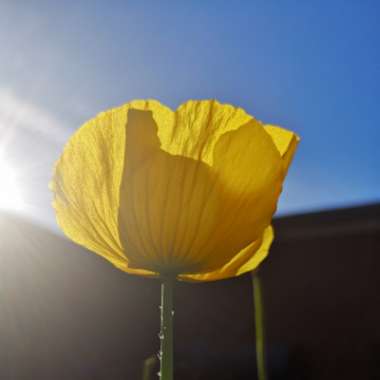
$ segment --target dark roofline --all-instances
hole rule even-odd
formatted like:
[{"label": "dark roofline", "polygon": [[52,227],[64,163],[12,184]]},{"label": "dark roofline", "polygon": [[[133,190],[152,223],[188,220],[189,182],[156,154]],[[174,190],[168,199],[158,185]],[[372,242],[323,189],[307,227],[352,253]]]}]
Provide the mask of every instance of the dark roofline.
[{"label": "dark roofline", "polygon": [[306,239],[322,237],[339,236],[368,233],[371,234],[380,233],[380,202],[374,204],[331,210],[308,213],[296,215],[280,217],[274,219],[274,224],[276,232],[276,238],[280,240]]}]

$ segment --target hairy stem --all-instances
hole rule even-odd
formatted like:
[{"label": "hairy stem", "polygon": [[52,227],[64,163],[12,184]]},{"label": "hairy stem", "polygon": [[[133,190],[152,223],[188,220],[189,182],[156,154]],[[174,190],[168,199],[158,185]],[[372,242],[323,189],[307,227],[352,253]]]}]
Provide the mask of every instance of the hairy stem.
[{"label": "hairy stem", "polygon": [[160,372],[161,380],[173,380],[173,304],[173,294],[174,278],[170,277],[162,277],[161,290],[161,305],[160,310],[161,322],[160,326],[161,326],[159,337],[160,337],[160,351],[159,355],[160,361]]}]

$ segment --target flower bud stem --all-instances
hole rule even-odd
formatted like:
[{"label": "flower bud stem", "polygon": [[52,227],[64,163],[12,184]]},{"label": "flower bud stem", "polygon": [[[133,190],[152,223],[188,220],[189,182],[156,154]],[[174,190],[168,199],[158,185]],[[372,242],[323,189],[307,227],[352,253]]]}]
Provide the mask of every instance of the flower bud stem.
[{"label": "flower bud stem", "polygon": [[253,291],[254,299],[254,310],[255,324],[256,346],[256,356],[258,379],[261,380],[267,380],[266,368],[265,347],[264,320],[264,309],[262,293],[262,287],[260,279],[256,272],[252,274]]},{"label": "flower bud stem", "polygon": [[161,319],[160,328],[161,326],[159,337],[160,335],[160,370],[161,380],[173,380],[173,309],[173,288],[175,279],[172,277],[162,277],[161,290],[161,300],[160,315]]}]

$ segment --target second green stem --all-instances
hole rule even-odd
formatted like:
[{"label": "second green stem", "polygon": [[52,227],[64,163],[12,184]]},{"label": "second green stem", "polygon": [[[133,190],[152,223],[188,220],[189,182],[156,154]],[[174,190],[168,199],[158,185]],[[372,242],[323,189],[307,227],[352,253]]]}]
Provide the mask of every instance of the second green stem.
[{"label": "second green stem", "polygon": [[262,295],[262,288],[260,279],[256,272],[255,274],[252,273],[253,290],[254,300],[255,327],[256,339],[256,356],[258,376],[259,380],[267,380],[266,368],[265,347],[264,322],[264,310]]}]

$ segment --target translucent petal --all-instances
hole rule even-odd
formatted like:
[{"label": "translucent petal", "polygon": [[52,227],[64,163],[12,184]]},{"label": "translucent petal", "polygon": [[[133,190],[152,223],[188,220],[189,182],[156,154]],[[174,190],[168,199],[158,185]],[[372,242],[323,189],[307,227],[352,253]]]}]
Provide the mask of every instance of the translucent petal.
[{"label": "translucent petal", "polygon": [[125,131],[126,117],[130,104],[121,108],[102,113],[86,123],[71,137],[55,167],[50,187],[54,194],[53,205],[55,209],[57,221],[66,235],[74,241],[104,257],[120,269],[133,273],[144,275],[152,275],[152,273],[142,270],[131,269],[120,242],[118,225],[119,193],[123,169],[126,136]]},{"label": "translucent petal", "polygon": [[125,258],[119,241],[116,216],[118,207],[118,196],[122,167],[122,159],[124,155],[125,129],[117,127],[121,115],[115,115],[111,112],[101,114],[83,125],[71,138],[67,144],[61,157],[56,164],[51,186],[54,193],[53,205],[56,211],[57,220],[62,229],[71,239],[87,248],[100,254],[119,266]]},{"label": "translucent petal", "polygon": [[121,190],[119,220],[120,237],[131,265],[138,268],[143,268],[162,273],[180,273],[184,271],[197,271],[200,265],[198,257],[186,254],[195,235],[204,242],[211,230],[219,221],[221,202],[220,191],[212,190],[217,179],[207,164],[190,158],[170,154],[160,149],[160,141],[156,139],[158,127],[150,112],[131,110],[128,117],[125,168]]},{"label": "translucent petal", "polygon": [[198,248],[201,253],[203,249],[206,254],[203,261],[205,268],[217,268],[229,261],[243,249],[261,236],[265,228],[269,225],[276,208],[277,201],[282,187],[283,173],[281,158],[271,139],[258,122],[253,119],[238,129],[226,133],[219,139],[214,151],[214,161],[213,170],[217,174],[223,194],[222,211],[222,217],[205,245]]},{"label": "translucent petal", "polygon": [[261,262],[267,257],[270,247],[274,237],[273,228],[270,226],[265,229],[262,237],[252,243],[242,250],[236,255],[226,264],[221,268],[215,271],[203,274],[181,275],[180,279],[187,281],[197,282],[212,281],[220,280],[237,276],[253,270],[258,267]]},{"label": "translucent petal", "polygon": [[286,174],[295,153],[298,144],[300,140],[299,136],[293,132],[274,125],[265,125],[264,127],[266,131],[271,137],[273,140],[283,159],[285,171],[285,175]]},{"label": "translucent petal", "polygon": [[205,100],[201,101],[191,100],[183,104],[176,110],[172,124],[165,122],[165,115],[154,112],[155,119],[160,127],[159,131],[159,135],[163,150],[173,154],[180,155],[202,161],[211,166],[213,165],[214,155],[214,149],[220,137],[226,132],[236,130],[254,118],[244,112],[244,110],[227,104],[221,104],[215,100]]}]

